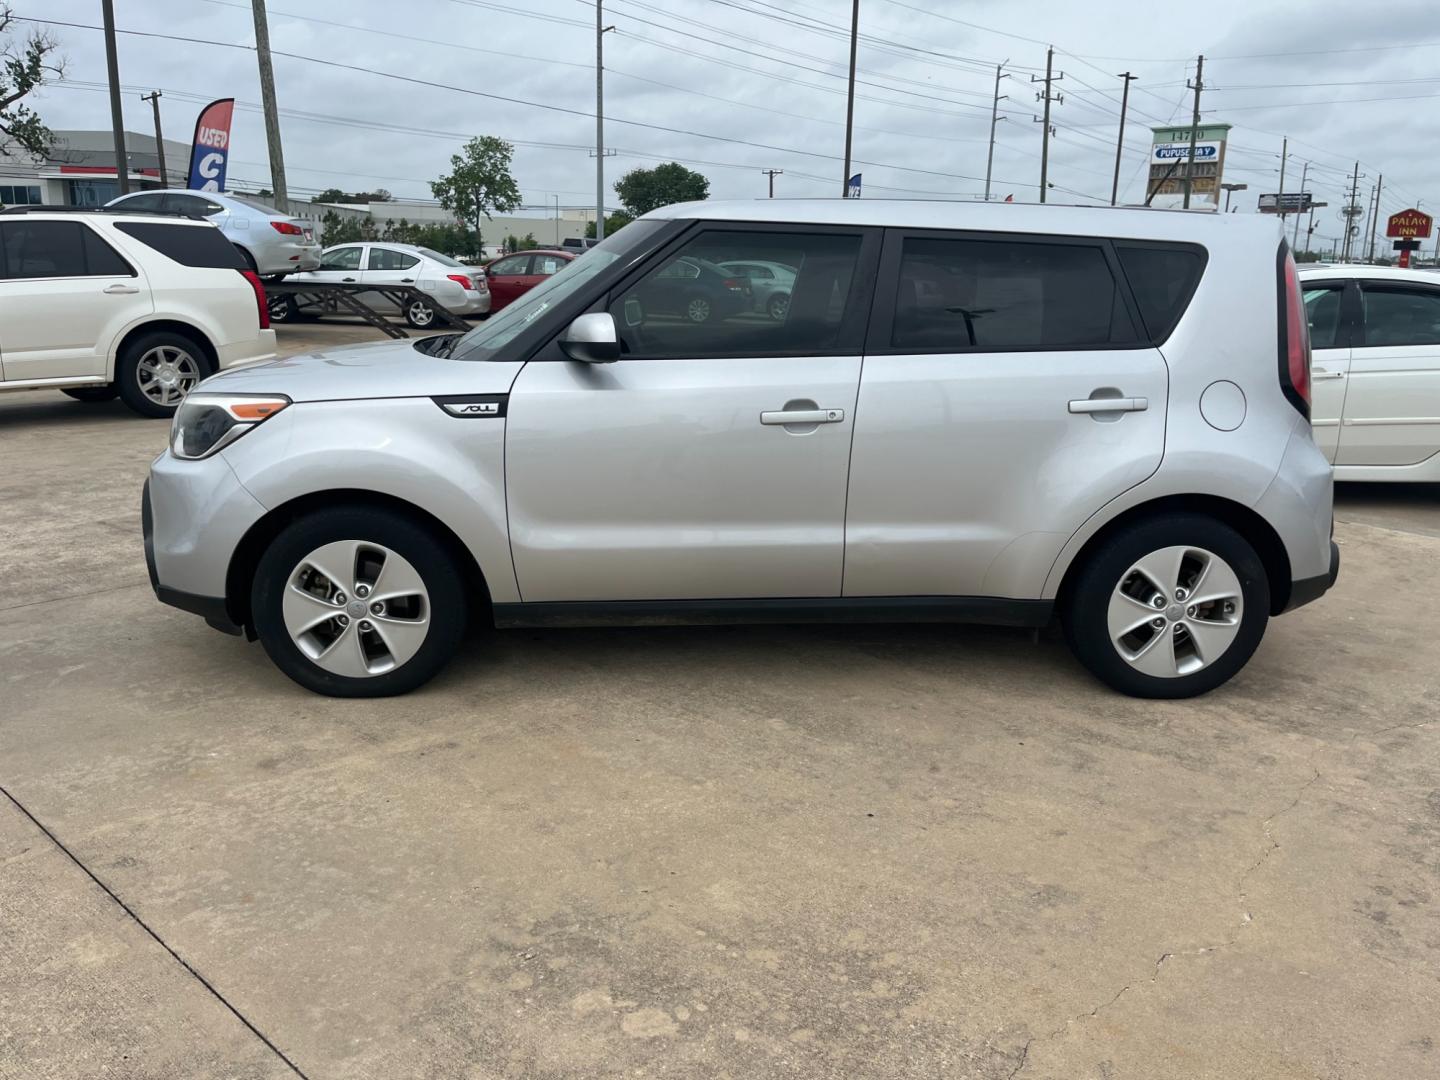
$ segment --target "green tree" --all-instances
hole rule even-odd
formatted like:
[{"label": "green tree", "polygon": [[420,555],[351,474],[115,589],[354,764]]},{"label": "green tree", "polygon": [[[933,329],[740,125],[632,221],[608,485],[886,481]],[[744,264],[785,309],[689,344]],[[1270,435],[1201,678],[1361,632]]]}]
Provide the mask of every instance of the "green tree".
[{"label": "green tree", "polygon": [[348,196],[343,192],[337,188],[330,188],[322,191],[315,195],[312,202],[327,203],[344,203],[349,201]]},{"label": "green tree", "polygon": [[489,219],[493,211],[508,212],[520,204],[520,191],[510,171],[514,147],[504,140],[494,136],[480,136],[471,139],[451,160],[452,173],[430,183],[431,191],[444,208],[453,212],[463,221],[473,225],[477,238],[481,235],[482,218]]},{"label": "green tree", "polygon": [[34,30],[21,42],[13,41],[8,33],[15,18],[8,5],[0,7],[0,137],[0,150],[21,152],[39,158],[49,157],[56,137],[34,111],[21,101],[48,81],[61,79],[64,75],[63,62],[56,56],[57,42],[47,34]]},{"label": "green tree", "polygon": [[[623,211],[618,211],[611,214],[607,214],[605,219],[606,223],[605,230],[607,236],[611,235],[627,224],[634,220],[633,216]],[[597,233],[594,221],[587,223],[586,230],[586,237],[593,239]]]},{"label": "green tree", "polygon": [[709,180],[705,177],[674,161],[648,169],[640,168],[632,170],[615,183],[614,188],[626,210],[632,217],[638,217],[652,210],[675,203],[704,200],[708,196]]}]

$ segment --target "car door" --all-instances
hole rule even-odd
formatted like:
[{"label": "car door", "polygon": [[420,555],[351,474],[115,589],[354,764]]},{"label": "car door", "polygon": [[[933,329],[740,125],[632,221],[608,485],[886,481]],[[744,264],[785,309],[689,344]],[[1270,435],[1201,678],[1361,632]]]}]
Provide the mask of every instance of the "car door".
[{"label": "car door", "polygon": [[1400,279],[1363,278],[1359,282],[1361,309],[1359,335],[1352,349],[1336,465],[1401,466],[1417,464],[1440,452],[1440,285]]},{"label": "car door", "polygon": [[1340,422],[1342,417],[1351,362],[1350,335],[1350,311],[1353,304],[1358,304],[1358,291],[1352,285],[1348,294],[1345,279],[1312,279],[1304,277],[1301,284],[1309,325],[1312,359],[1311,421],[1314,439],[1328,460],[1334,463],[1341,432]]},{"label": "car door", "polygon": [[[417,279],[421,261],[416,255],[394,248],[371,244],[368,249],[364,269],[359,276],[362,283],[383,285],[420,287]],[[398,307],[382,293],[365,293],[366,302],[377,308],[388,309]]]},{"label": "car door", "polygon": [[[694,228],[678,250],[672,245],[602,300],[616,321],[624,351],[619,362],[596,366],[553,357],[528,363],[512,387],[507,407],[507,503],[517,583],[524,601],[686,600],[840,596],[842,580],[845,491],[863,335],[878,232],[860,229],[730,227]],[[788,320],[777,322],[739,310],[698,323],[645,306],[643,297],[677,260],[746,257],[784,259],[801,268]]]},{"label": "car door", "polygon": [[530,271],[531,258],[530,254],[517,254],[500,259],[490,264],[487,273],[487,279],[491,296],[491,312],[499,310],[512,302],[532,286],[526,281]]},{"label": "car door", "polygon": [[127,325],[153,310],[149,285],[135,269],[93,229],[80,221],[57,221],[19,217],[0,223],[0,275],[0,350],[4,355],[6,381],[102,376],[106,374],[110,348]]},{"label": "car door", "polygon": [[[1118,257],[1104,240],[895,230],[887,234],[857,409],[846,524],[844,596],[978,596],[1036,598],[1064,542],[1096,509],[1155,472],[1163,455],[1168,374],[1161,352],[1149,344],[1128,298]],[[1194,281],[1167,292],[1188,302]],[[1159,263],[1154,244],[1136,254]]]}]

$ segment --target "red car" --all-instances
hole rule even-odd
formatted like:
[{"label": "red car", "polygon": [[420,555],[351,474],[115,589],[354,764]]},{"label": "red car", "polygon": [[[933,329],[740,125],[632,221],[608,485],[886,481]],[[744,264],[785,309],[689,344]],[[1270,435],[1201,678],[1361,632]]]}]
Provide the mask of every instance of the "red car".
[{"label": "red car", "polygon": [[484,265],[491,298],[490,313],[500,310],[576,258],[578,254],[561,250],[533,250],[500,257]]}]

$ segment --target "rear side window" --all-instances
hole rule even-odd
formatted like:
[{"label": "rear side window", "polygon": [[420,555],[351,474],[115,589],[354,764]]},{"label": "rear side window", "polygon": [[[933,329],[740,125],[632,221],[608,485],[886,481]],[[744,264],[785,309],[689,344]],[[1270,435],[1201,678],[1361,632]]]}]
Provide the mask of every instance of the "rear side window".
[{"label": "rear side window", "polygon": [[228,241],[220,230],[212,226],[159,222],[116,222],[116,228],[176,262],[187,267],[244,269],[248,266],[237,249]]},{"label": "rear side window", "polygon": [[1396,347],[1440,344],[1440,290],[1365,283],[1362,293],[1364,308],[1364,345],[1372,347]]},{"label": "rear side window", "polygon": [[49,278],[95,276],[134,276],[134,270],[104,241],[86,226],[74,221],[24,220],[0,224],[0,246],[3,250],[4,277],[9,278]]},{"label": "rear side window", "polygon": [[419,258],[397,250],[377,247],[372,247],[369,251],[367,269],[391,271],[408,269],[418,264]]},{"label": "rear side window", "polygon": [[891,346],[903,351],[1011,351],[1086,347],[1135,342],[1134,332],[1102,245],[1088,244],[906,237],[901,258]]},{"label": "rear side window", "polygon": [[1115,245],[1119,260],[1133,292],[1148,339],[1157,343],[1167,339],[1188,306],[1203,272],[1206,260],[1204,249],[1192,245],[1170,244],[1127,244],[1122,242]]}]

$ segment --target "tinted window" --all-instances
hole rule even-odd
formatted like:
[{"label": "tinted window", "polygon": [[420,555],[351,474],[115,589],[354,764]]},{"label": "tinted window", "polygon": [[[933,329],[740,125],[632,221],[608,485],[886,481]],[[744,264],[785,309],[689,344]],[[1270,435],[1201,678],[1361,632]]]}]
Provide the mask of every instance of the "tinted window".
[{"label": "tinted window", "polygon": [[1195,290],[1205,265],[1204,249],[1177,245],[1134,246],[1118,243],[1115,249],[1135,297],[1148,337],[1153,341],[1162,341],[1167,338],[1183,314]]},{"label": "tinted window", "polygon": [[[841,330],[861,247],[861,235],[739,231],[706,231],[611,302],[611,309],[626,353],[635,356],[665,357],[818,354],[861,351],[859,340],[841,341]],[[765,296],[755,293],[748,278],[724,270],[718,263],[750,260],[780,261],[798,268],[788,305],[767,307]]]},{"label": "tinted window", "polygon": [[408,269],[417,265],[420,261],[417,257],[398,250],[378,247],[372,247],[369,252],[367,264],[367,269],[392,271]]},{"label": "tinted window", "polygon": [[223,212],[225,208],[221,205],[208,199],[198,196],[172,193],[165,197],[164,208],[168,211],[197,216],[209,216]]},{"label": "tinted window", "polygon": [[490,273],[494,275],[509,276],[524,275],[528,273],[528,265],[530,261],[529,255],[506,258],[494,264],[490,269]]},{"label": "tinted window", "polygon": [[362,248],[357,246],[336,249],[323,254],[319,270],[359,270]]},{"label": "tinted window", "polygon": [[208,225],[173,222],[118,222],[115,227],[176,262],[189,267],[246,269],[247,265],[240,253],[218,228]]},{"label": "tinted window", "polygon": [[160,212],[164,207],[164,195],[159,193],[145,193],[133,196],[117,202],[113,204],[114,208],[124,211]]},{"label": "tinted window", "polygon": [[894,348],[927,351],[1054,349],[1132,341],[1124,308],[1102,248],[1086,244],[1058,244],[1005,241],[916,238],[906,238],[901,262],[892,339]]},{"label": "tinted window", "polygon": [[6,205],[41,204],[41,188],[37,185],[20,185],[16,186],[0,185],[0,202]]},{"label": "tinted window", "polygon": [[557,272],[565,266],[569,260],[554,255],[535,255],[533,259],[532,274],[548,276]]},{"label": "tinted window", "polygon": [[3,240],[6,276],[12,278],[41,278],[85,276],[87,272],[83,242],[82,226],[77,222],[31,221],[17,221],[0,226],[0,236]]},{"label": "tinted window", "polygon": [[1339,339],[1340,327],[1341,300],[1343,295],[1343,286],[1306,286],[1302,283],[1304,303],[1306,308],[1312,349],[1335,348]]},{"label": "tinted window", "polygon": [[82,226],[82,241],[88,274],[106,276],[135,276],[135,271],[114,249],[91,228]]},{"label": "tinted window", "polygon": [[465,265],[451,257],[427,248],[421,247],[416,249],[424,256],[445,266],[454,267],[461,267]]},{"label": "tinted window", "polygon": [[1364,344],[1368,346],[1403,346],[1440,344],[1440,290],[1380,287],[1367,284],[1362,293],[1364,304]]}]

